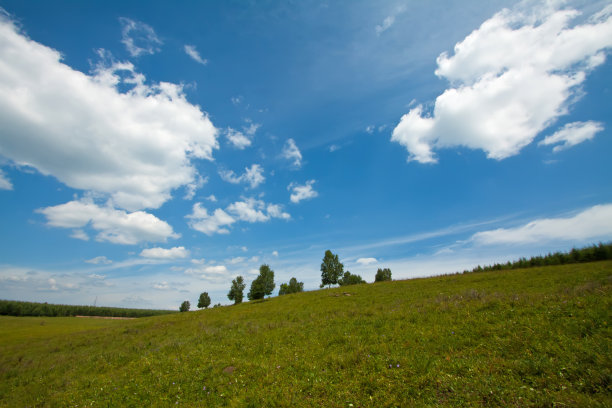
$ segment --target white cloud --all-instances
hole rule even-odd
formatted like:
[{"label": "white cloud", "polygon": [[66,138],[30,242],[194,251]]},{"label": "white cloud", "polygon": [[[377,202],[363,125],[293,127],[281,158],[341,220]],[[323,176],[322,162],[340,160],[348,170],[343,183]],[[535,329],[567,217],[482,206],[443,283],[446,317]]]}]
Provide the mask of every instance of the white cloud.
[{"label": "white cloud", "polygon": [[378,262],[376,258],[375,258],[369,257],[371,258],[358,258],[356,262],[361,265],[365,265],[363,266],[374,264]]},{"label": "white cloud", "polygon": [[185,194],[184,199],[187,200],[192,200],[195,196],[196,191],[202,187],[208,182],[208,178],[206,177],[202,177],[198,175],[195,181],[186,185],[185,190]]},{"label": "white cloud", "polygon": [[329,152],[333,153],[334,152],[340,149],[340,146],[333,144],[329,146]]},{"label": "white cloud", "polygon": [[236,105],[236,106],[241,104],[243,102],[244,98],[242,95],[237,95],[239,96],[231,97],[231,100],[232,104]]},{"label": "white cloud", "polygon": [[[227,228],[236,222],[243,221],[251,223],[260,222],[266,222],[274,218],[284,219],[286,220],[290,219],[290,215],[282,210],[281,206],[277,204],[267,204],[263,201],[252,198],[248,198],[243,201],[238,201],[231,204],[225,209],[216,209],[210,216],[206,208],[202,207],[201,202],[194,205],[192,214],[187,216],[191,228],[204,233],[210,236],[216,233],[221,234],[227,234],[231,231]],[[246,246],[242,249],[246,252]]]},{"label": "white cloud", "polygon": [[553,134],[547,137],[538,144],[541,145],[549,145],[563,143],[552,148],[554,153],[564,149],[574,146],[585,141],[593,139],[596,133],[601,132],[604,128],[602,123],[591,121],[585,122],[575,122],[566,124],[565,126]]},{"label": "white cloud", "polygon": [[105,256],[99,256],[88,260],[85,260],[86,263],[95,264],[103,264],[105,265],[110,264],[113,262],[110,260]]},{"label": "white cloud", "polygon": [[122,26],[122,42],[132,57],[137,57],[146,54],[150,55],[160,51],[159,46],[163,44],[163,43],[158,37],[152,27],[144,23],[126,18],[122,17],[119,19]]},{"label": "white cloud", "polygon": [[285,159],[293,161],[293,165],[298,168],[302,166],[302,155],[296,144],[294,140],[290,138],[286,142],[283,148],[282,155]]},{"label": "white cloud", "polygon": [[213,202],[217,202],[217,199],[215,195],[213,194],[209,195],[211,196],[206,197],[207,200]]},{"label": "white cloud", "polygon": [[153,284],[153,288],[155,289],[162,290],[169,290],[170,288],[170,284],[169,286],[168,282],[165,281],[163,282]]},{"label": "white cloud", "polygon": [[559,117],[567,113],[569,105],[576,100],[588,72],[605,61],[605,50],[612,45],[612,17],[601,16],[581,25],[570,25],[578,13],[572,10],[539,10],[531,15],[504,9],[485,22],[462,41],[456,44],[453,56],[443,53],[438,57],[436,75],[449,80],[452,86],[437,97],[432,113],[425,112],[420,104],[403,116],[393,132],[391,140],[406,147],[410,159],[425,163],[437,162],[433,149],[461,146],[484,150],[489,158],[500,160],[516,154]]},{"label": "white cloud", "polygon": [[303,200],[314,198],[318,196],[318,192],[316,192],[312,187],[316,180],[308,180],[305,185],[299,185],[292,183],[288,186],[288,190],[292,191],[290,198],[291,202],[298,203]]},{"label": "white cloud", "polygon": [[246,123],[247,121],[248,126],[243,126],[243,130],[247,135],[252,136],[251,137],[255,135],[257,131],[261,126],[261,124],[255,123],[251,120],[249,119],[245,119]]},{"label": "white cloud", "polygon": [[235,147],[240,150],[244,149],[252,144],[251,140],[241,132],[234,129],[230,127],[228,127],[225,132],[227,138],[230,143]]},{"label": "white cloud", "polygon": [[395,22],[396,17],[402,13],[406,10],[406,6],[400,6],[390,15],[386,17],[385,18],[381,24],[376,26],[375,29],[377,35],[380,35],[391,27]]},{"label": "white cloud", "polygon": [[141,251],[140,256],[142,257],[154,259],[166,259],[166,260],[187,258],[190,252],[182,246],[178,247],[175,247],[168,249],[158,247],[145,249]]},{"label": "white cloud", "polygon": [[244,257],[235,257],[231,259],[230,258],[229,263],[233,265],[241,263],[242,263],[247,259]]},{"label": "white cloud", "polygon": [[78,229],[89,225],[98,232],[96,240],[102,242],[109,242],[117,244],[137,244],[143,242],[165,242],[170,238],[179,238],[170,225],[151,214],[140,211],[130,213],[122,210],[118,210],[109,206],[101,207],[89,199],[82,199],[78,201],[73,201],[60,205],[43,208],[36,210],[47,218],[47,225],[55,227]]},{"label": "white cloud", "polygon": [[13,188],[13,186],[10,180],[6,177],[5,173],[1,170],[0,171],[0,190],[12,190]]},{"label": "white cloud", "polygon": [[247,167],[242,175],[238,176],[231,170],[221,170],[219,173],[220,177],[225,181],[234,184],[245,183],[249,184],[251,189],[255,188],[265,181],[265,176],[263,176],[264,169],[258,164],[254,164],[250,167]]},{"label": "white cloud", "polygon": [[365,131],[370,134],[372,134],[374,131],[374,126],[372,125],[370,125],[366,127]]},{"label": "white cloud", "polygon": [[89,241],[90,239],[86,232],[81,229],[74,229],[69,237],[85,241]]},{"label": "white cloud", "polygon": [[277,252],[276,250],[272,252],[272,254],[274,257],[278,257],[279,255],[278,250]]},{"label": "white cloud", "polygon": [[223,265],[211,265],[195,268],[191,268],[187,269],[184,273],[188,275],[196,277],[200,279],[212,282],[221,282],[227,279],[229,275],[227,268]]},{"label": "white cloud", "polygon": [[205,65],[209,62],[207,60],[202,58],[199,53],[193,45],[185,45],[184,48],[185,53],[195,61],[203,65]]},{"label": "white cloud", "polygon": [[585,243],[602,239],[607,240],[612,239],[612,203],[594,206],[571,217],[549,218],[538,219],[516,228],[501,228],[493,230],[478,232],[471,237],[471,241],[479,245],[531,244],[555,241],[571,241]]},{"label": "white cloud", "polygon": [[0,16],[0,87],[0,125],[3,129],[0,146],[3,156],[21,166],[31,166],[45,175],[51,175],[71,188],[109,194],[116,206],[132,211],[147,208],[157,208],[170,198],[173,189],[196,182],[197,172],[191,160],[198,159],[212,160],[212,151],[217,148],[217,131],[206,114],[186,100],[182,86],[165,82],[147,85],[144,75],[136,72],[132,64],[109,61],[108,54],[101,50],[98,54],[107,60],[107,65],[99,64],[92,75],[86,75],[62,63],[59,52],[31,40],[20,33],[13,22]]}]

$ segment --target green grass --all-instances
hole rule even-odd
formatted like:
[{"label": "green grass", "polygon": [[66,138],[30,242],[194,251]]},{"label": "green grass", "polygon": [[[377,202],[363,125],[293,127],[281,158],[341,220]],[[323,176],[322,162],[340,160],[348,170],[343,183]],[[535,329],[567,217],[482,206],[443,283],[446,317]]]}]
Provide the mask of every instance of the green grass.
[{"label": "green grass", "polygon": [[[374,407],[435,406],[612,406],[611,310],[612,261],[460,275],[353,286],[295,294],[228,307],[127,321],[89,321],[83,318],[74,324],[55,329],[55,319],[0,319],[0,406],[101,407],[132,406],[214,406],[247,407],[280,406]],[[18,341],[5,333],[20,330],[34,333],[27,341]],[[50,330],[41,335],[40,327]]]}]

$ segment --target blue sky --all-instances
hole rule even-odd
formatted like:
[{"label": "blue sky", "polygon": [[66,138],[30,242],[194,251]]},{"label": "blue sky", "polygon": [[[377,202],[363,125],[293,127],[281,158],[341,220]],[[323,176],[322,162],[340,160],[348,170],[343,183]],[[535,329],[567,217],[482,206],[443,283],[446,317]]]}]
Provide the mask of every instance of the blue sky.
[{"label": "blue sky", "polygon": [[378,267],[390,267],[395,279],[454,272],[478,265],[612,240],[611,136],[612,122],[612,5],[607,1],[483,1],[218,2],[28,2],[0,0],[0,298],[59,303],[176,309],[184,299],[196,304],[199,292],[208,291],[214,303],[230,303],[226,296],[233,278],[241,274],[249,284],[263,262],[275,270],[277,287],[294,276],[312,290],[320,284],[320,263],[326,248],[338,253],[346,268],[372,282]]}]

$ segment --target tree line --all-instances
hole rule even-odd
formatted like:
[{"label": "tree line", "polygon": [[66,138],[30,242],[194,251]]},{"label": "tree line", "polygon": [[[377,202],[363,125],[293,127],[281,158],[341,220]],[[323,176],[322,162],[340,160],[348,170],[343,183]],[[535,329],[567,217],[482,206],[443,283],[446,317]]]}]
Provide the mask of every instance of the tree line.
[{"label": "tree line", "polygon": [[574,248],[568,252],[561,252],[549,253],[543,256],[535,256],[528,259],[524,257],[514,261],[500,264],[496,263],[492,265],[478,266],[471,270],[464,270],[463,273],[493,271],[528,268],[532,267],[560,265],[608,260],[612,260],[612,243],[604,244],[600,243],[597,245],[592,245],[578,249]]},{"label": "tree line", "polygon": [[[361,276],[344,271],[344,265],[340,262],[337,254],[333,254],[329,249],[325,253],[321,267],[321,276],[322,282],[320,288],[337,284],[343,286],[366,283]],[[250,290],[247,295],[248,300],[258,300],[271,295],[275,287],[274,276],[274,272],[267,263],[260,266],[259,274],[251,284]],[[238,276],[233,280],[229,291],[227,297],[236,304],[242,303],[244,296],[244,290],[246,287],[243,276]],[[294,293],[303,292],[304,283],[299,281],[293,276],[288,283],[284,283],[280,285],[279,296]],[[387,268],[377,270],[375,278],[375,282],[386,281],[391,281],[391,270]],[[207,292],[203,292],[200,296],[198,304],[198,308],[207,308],[210,304],[210,298]],[[190,301],[184,301],[178,309],[182,312],[190,311]]]},{"label": "tree line", "polygon": [[0,300],[0,315],[21,316],[42,316],[55,317],[88,316],[119,317],[145,317],[173,313],[177,311],[169,310],[137,309],[106,307],[66,305],[18,301],[4,300]]}]

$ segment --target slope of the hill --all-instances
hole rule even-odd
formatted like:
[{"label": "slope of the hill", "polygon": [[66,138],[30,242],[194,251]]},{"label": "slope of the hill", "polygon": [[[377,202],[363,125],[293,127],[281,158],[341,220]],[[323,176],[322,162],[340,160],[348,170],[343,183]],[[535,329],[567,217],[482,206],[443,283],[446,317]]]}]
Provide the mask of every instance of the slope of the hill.
[{"label": "slope of the hill", "polygon": [[445,405],[456,406],[612,406],[611,310],[612,261],[594,263],[468,274],[353,286],[278,297],[263,301],[202,311],[116,322],[115,326],[34,338],[28,342],[0,341],[0,406],[93,406],[288,406],[373,407]]}]

